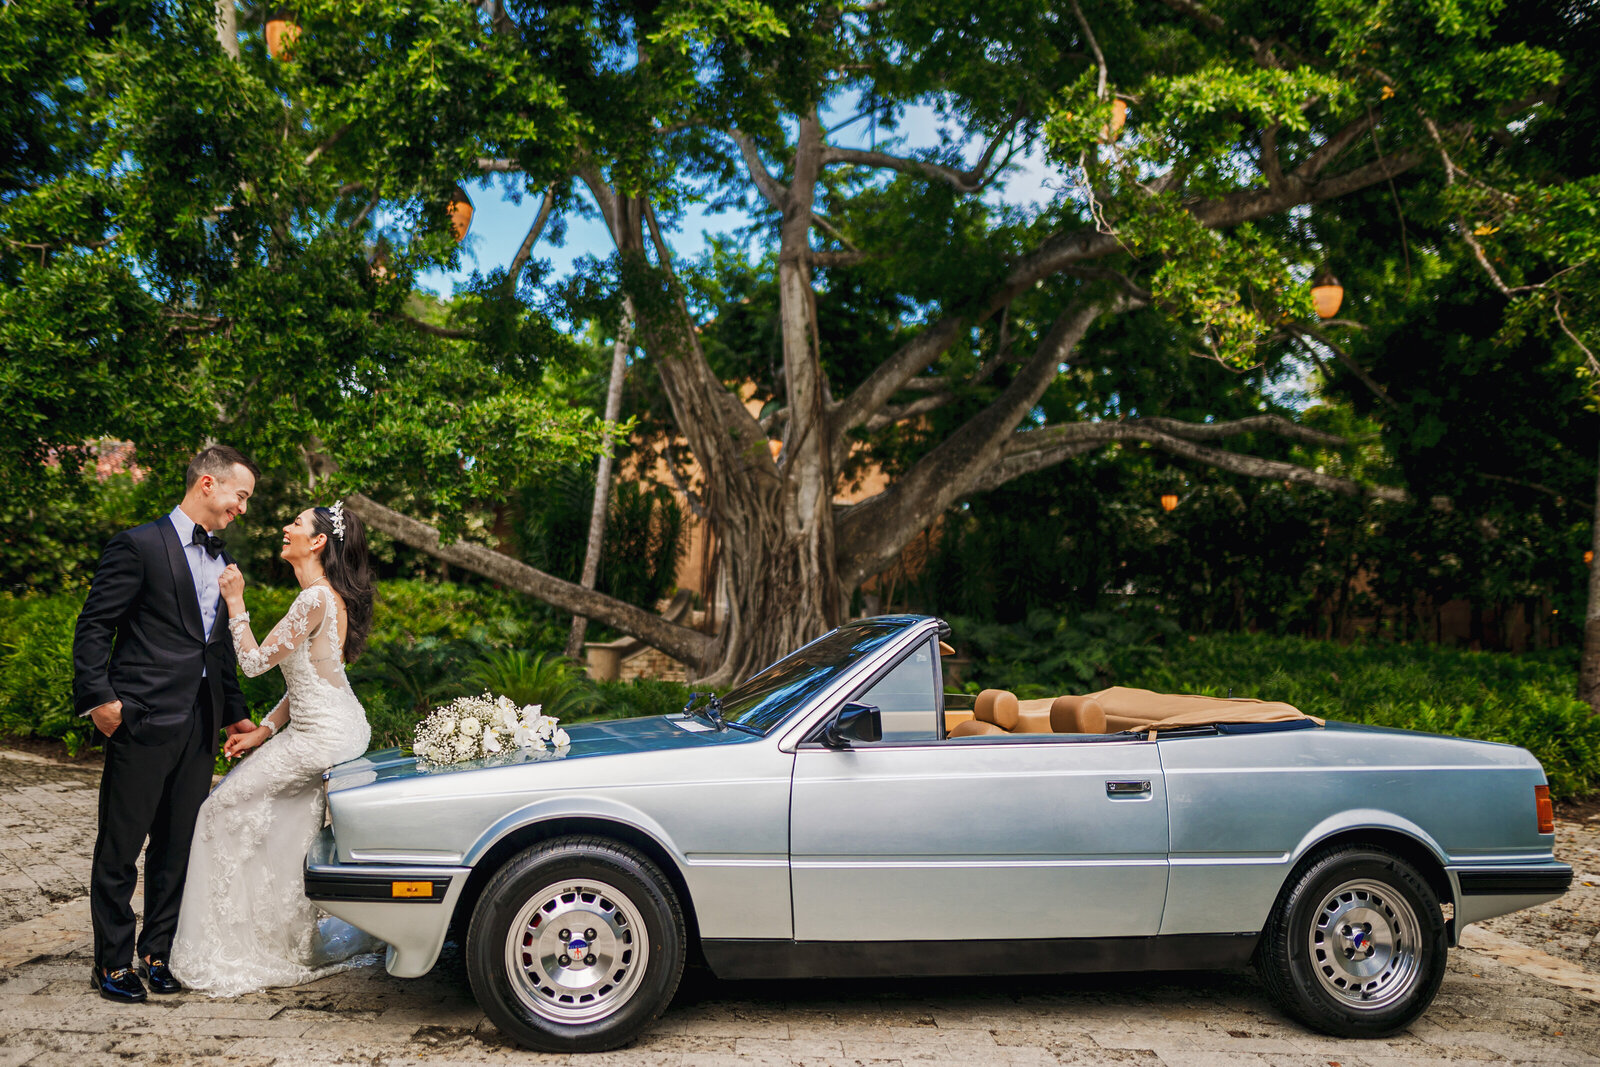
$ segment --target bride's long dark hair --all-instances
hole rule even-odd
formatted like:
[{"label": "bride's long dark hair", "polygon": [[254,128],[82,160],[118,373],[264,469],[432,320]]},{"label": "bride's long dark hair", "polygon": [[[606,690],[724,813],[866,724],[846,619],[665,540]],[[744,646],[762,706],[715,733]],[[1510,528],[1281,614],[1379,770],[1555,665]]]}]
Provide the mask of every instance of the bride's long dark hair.
[{"label": "bride's long dark hair", "polygon": [[343,534],[336,537],[332,509],[319,506],[313,509],[313,532],[326,535],[327,543],[321,555],[321,562],[329,583],[345,602],[343,653],[345,663],[354,662],[365,648],[373,617],[374,585],[370,569],[364,523],[348,509],[341,509]]}]

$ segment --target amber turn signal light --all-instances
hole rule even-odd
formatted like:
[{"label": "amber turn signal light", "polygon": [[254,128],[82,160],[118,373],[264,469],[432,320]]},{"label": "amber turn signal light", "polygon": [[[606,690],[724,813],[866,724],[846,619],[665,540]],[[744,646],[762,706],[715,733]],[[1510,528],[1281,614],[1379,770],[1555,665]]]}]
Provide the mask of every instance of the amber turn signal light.
[{"label": "amber turn signal light", "polygon": [[1534,787],[1538,825],[1538,833],[1543,834],[1554,834],[1553,806],[1548,785],[1540,785]]},{"label": "amber turn signal light", "polygon": [[391,897],[396,898],[408,898],[431,897],[433,892],[433,884],[429,881],[394,881],[391,885]]}]

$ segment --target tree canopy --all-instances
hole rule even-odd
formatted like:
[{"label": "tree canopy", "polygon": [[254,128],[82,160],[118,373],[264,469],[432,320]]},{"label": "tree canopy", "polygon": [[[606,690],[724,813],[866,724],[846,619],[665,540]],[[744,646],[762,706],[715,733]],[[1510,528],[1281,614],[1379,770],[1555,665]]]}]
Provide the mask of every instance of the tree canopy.
[{"label": "tree canopy", "polygon": [[[529,3],[518,0],[303,0],[284,9],[300,30],[283,58],[266,54],[259,8],[219,20],[213,4],[30,0],[0,9],[0,68],[11,132],[0,167],[0,336],[6,477],[23,485],[44,459],[107,432],[174,451],[209,433],[336,480],[373,524],[403,540],[653,642],[716,681],[729,682],[839,620],[852,592],[958,501],[1106,447],[1149,447],[1192,464],[1355,496],[1410,500],[1407,489],[1350,477],[1331,459],[1346,443],[1275,399],[1273,384],[1305,350],[1334,360],[1311,315],[1310,278],[1350,253],[1339,241],[1389,196],[1424,212],[1436,241],[1460,241],[1526,328],[1582,354],[1588,338],[1594,189],[1540,141],[1563,122],[1574,18],[1562,8],[1530,19],[1493,0],[1224,0],[884,0]],[[703,508],[723,544],[732,602],[721,634],[699,634],[449,535],[464,506],[500,497],[544,466],[597,447],[597,420],[555,400],[542,383],[572,358],[572,322],[611,322],[629,308],[658,414],[706,476]],[[457,183],[526,194],[531,225],[516,257],[439,303],[418,294],[418,274],[458,260],[447,209]],[[588,211],[604,219],[615,253],[558,279],[533,252],[554,226]],[[694,261],[675,254],[676,226],[697,203],[740,208],[755,256],[733,239]],[[836,491],[869,461],[891,476],[881,493],[842,507]],[[1047,174],[1052,194],[1031,204],[1003,194],[1023,165]],[[1405,230],[1367,226],[1363,240],[1405,257]],[[763,410],[748,412],[736,390],[754,383]]]}]

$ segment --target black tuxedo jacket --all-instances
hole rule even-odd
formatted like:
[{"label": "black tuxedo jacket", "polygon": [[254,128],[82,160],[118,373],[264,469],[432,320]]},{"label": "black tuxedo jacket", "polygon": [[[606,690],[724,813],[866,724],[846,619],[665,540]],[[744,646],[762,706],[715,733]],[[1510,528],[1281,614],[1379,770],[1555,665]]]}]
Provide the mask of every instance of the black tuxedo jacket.
[{"label": "black tuxedo jacket", "polygon": [[80,714],[114,700],[123,701],[123,722],[129,738],[144,743],[159,743],[184,733],[198,703],[208,714],[213,749],[220,727],[249,717],[238,679],[226,608],[220,597],[210,640],[206,640],[191,573],[182,545],[168,515],[116,535],[105,547],[76,627],[74,643],[74,704]]}]

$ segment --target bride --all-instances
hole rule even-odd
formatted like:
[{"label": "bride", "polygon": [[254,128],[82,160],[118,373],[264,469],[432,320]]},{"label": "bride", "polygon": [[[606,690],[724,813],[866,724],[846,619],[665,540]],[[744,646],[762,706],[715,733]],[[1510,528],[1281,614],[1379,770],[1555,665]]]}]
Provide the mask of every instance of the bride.
[{"label": "bride", "polygon": [[335,918],[323,917],[303,893],[302,860],[324,821],[323,770],[363,754],[371,736],[364,710],[347,682],[343,666],[363,649],[372,618],[373,590],[362,523],[338,504],[304,510],[285,528],[281,556],[292,565],[301,590],[283,617],[258,647],[243,600],[244,578],[231,564],[219,580],[240,668],[252,678],[278,666],[287,684],[287,694],[254,731],[230,736],[223,750],[230,759],[261,745],[261,751],[232,771],[203,803],[196,829],[170,962],[174,976],[189,987],[215,995],[233,996],[266,988],[296,985],[369,961],[357,956],[381,947],[367,935]]}]

